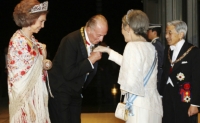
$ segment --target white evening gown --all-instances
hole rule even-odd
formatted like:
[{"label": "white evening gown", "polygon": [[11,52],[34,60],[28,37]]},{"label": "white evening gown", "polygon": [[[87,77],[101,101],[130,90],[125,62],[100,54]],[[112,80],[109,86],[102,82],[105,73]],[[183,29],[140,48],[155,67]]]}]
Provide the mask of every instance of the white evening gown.
[{"label": "white evening gown", "polygon": [[[123,56],[112,50],[110,53],[109,60],[111,60],[115,62],[121,66],[118,79],[118,83],[120,84],[120,89],[121,89],[132,94],[138,95],[134,102],[133,103],[134,116],[129,116],[127,122],[125,123],[160,123],[162,122],[162,118],[163,112],[161,98],[157,90],[157,63],[154,70],[146,86],[144,87],[143,79],[146,76],[150,69],[154,60],[155,55],[156,51],[154,46],[151,43],[147,42],[143,42],[137,41],[139,42],[128,42],[126,46],[124,51]],[[125,101],[126,103],[126,99],[125,97]]]}]

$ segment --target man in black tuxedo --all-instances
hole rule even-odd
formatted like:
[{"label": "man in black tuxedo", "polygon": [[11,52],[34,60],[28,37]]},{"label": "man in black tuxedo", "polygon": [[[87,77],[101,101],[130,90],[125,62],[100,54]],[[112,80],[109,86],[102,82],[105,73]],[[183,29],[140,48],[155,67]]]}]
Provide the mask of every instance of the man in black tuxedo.
[{"label": "man in black tuxedo", "polygon": [[106,18],[102,15],[95,15],[89,19],[85,26],[80,28],[80,29],[73,32],[64,37],[61,42],[57,52],[53,60],[53,66],[49,73],[49,79],[51,91],[54,97],[49,99],[49,108],[50,118],[52,123],[80,123],[81,121],[80,116],[81,112],[82,94],[82,88],[85,88],[92,79],[96,72],[97,66],[97,62],[101,57],[101,52],[92,52],[92,47],[102,41],[108,30],[108,24]]},{"label": "man in black tuxedo", "polygon": [[162,70],[163,61],[164,53],[164,49],[162,45],[159,36],[160,38],[161,30],[161,25],[159,24],[150,24],[149,27],[147,34],[148,38],[154,46],[157,52],[158,60],[158,67],[157,65],[158,70],[157,77],[157,88],[159,91],[160,87],[160,80],[162,75],[163,69]]},{"label": "man in black tuxedo", "polygon": [[185,22],[177,20],[167,23],[166,32],[166,37],[168,45],[165,49],[164,65],[164,69],[161,81],[161,88],[160,92],[163,97],[163,112],[164,110],[163,119],[163,123],[197,123],[197,118],[198,108],[200,105],[200,49],[185,41],[187,30],[187,26]]}]

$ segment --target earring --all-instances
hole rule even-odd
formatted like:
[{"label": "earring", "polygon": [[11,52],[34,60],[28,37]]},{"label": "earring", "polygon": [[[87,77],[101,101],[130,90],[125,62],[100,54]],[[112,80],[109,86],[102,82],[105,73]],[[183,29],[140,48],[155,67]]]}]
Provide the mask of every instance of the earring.
[{"label": "earring", "polygon": [[31,29],[29,25],[28,29],[30,32]]}]

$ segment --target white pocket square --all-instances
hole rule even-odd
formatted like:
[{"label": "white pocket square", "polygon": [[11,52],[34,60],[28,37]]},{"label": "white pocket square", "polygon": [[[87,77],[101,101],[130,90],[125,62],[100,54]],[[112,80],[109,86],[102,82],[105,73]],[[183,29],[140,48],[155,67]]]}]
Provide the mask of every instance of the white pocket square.
[{"label": "white pocket square", "polygon": [[182,64],[187,64],[187,61],[182,61],[181,65]]}]

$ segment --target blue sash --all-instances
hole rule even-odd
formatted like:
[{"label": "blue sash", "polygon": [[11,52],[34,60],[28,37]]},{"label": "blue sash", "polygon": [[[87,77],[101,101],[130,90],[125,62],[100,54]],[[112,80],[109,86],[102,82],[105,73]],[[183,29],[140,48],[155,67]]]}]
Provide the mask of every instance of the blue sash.
[{"label": "blue sash", "polygon": [[[133,116],[134,115],[133,112],[133,106],[132,108],[133,103],[137,96],[138,95],[132,94],[129,93],[129,96],[127,100],[125,109],[129,111],[129,116]],[[148,73],[145,77],[143,81],[144,81],[144,85],[145,87],[154,69],[157,62],[157,59],[156,54],[158,53],[155,53],[155,56],[154,61]]]}]

